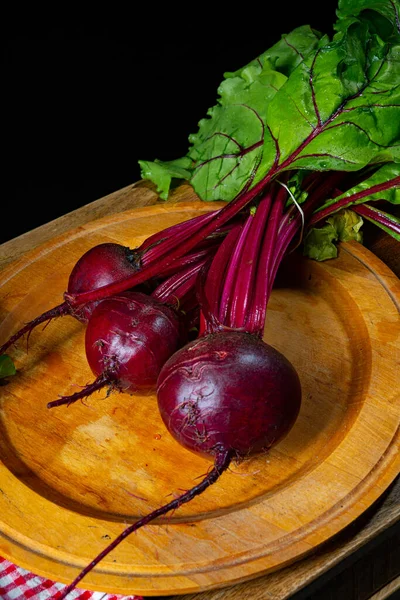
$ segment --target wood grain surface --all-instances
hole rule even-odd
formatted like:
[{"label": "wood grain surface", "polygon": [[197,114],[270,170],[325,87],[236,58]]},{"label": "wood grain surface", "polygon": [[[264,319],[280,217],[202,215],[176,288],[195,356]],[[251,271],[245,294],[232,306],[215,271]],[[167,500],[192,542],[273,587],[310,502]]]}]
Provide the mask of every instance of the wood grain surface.
[{"label": "wood grain surface", "polygon": [[[272,298],[265,337],[290,357],[301,374],[306,395],[303,412],[293,433],[271,455],[265,472],[265,457],[237,467],[224,484],[171,518],[165,535],[149,527],[138,547],[138,536],[119,553],[116,565],[111,563],[84,583],[89,587],[154,595],[197,591],[180,598],[286,598],[398,518],[396,482],[389,486],[398,472],[398,446],[399,398],[396,390],[399,335],[399,281],[386,266],[358,244],[343,245],[338,259],[322,265],[293,258]],[[181,458],[181,453],[164,434],[158,447],[157,417],[146,401],[139,416],[153,426],[140,432],[141,460],[153,473],[132,490],[132,480],[137,484],[137,448],[133,445],[134,457],[126,457],[126,431],[132,434],[126,399],[114,397],[101,398],[101,415],[97,409],[97,397],[84,406],[48,417],[43,409],[47,401],[90,378],[82,353],[80,327],[67,317],[31,338],[29,355],[21,344],[16,351],[21,367],[17,387],[12,383],[5,387],[2,405],[2,459],[6,466],[8,519],[3,529],[0,552],[17,563],[59,580],[69,581],[77,568],[104,546],[104,540],[92,534],[83,541],[82,531],[101,526],[111,538],[128,521],[171,493],[170,474],[176,464],[186,463],[174,485],[184,487],[206,469],[198,457]],[[4,338],[19,324],[60,300],[69,268],[85,249],[107,238],[131,245],[156,229],[191,215],[191,210],[209,210],[191,203],[197,200],[188,185],[177,189],[170,203],[159,203],[151,186],[138,183],[0,247],[2,303],[0,335]],[[38,516],[48,523],[58,522],[37,540]],[[117,432],[124,439],[109,450],[107,436]],[[196,593],[200,590],[235,582],[236,586]],[[104,468],[113,484],[104,490]],[[368,508],[374,515],[358,528]],[[227,540],[215,545],[215,536],[221,538],[221,525]],[[26,515],[27,499],[22,493],[27,492],[32,514]],[[100,428],[106,437],[97,449]],[[65,531],[72,542],[65,551]],[[132,580],[132,563],[140,572]],[[96,438],[89,433],[95,422]],[[201,567],[192,569],[201,556]],[[92,452],[96,461],[85,460]]]}]

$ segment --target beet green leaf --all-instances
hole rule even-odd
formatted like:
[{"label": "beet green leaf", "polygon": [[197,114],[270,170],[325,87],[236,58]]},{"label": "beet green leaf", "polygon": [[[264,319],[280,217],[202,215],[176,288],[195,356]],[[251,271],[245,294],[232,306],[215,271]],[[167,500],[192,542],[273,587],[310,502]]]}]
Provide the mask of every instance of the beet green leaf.
[{"label": "beet green leaf", "polygon": [[180,163],[142,162],[142,176],[155,182],[165,199],[168,194],[169,186],[174,176],[188,179],[201,199],[231,201],[241,193],[260,189],[285,171],[360,171],[369,166],[400,161],[400,25],[398,0],[339,0],[336,22],[332,39],[306,26],[297,28],[256,59],[238,71],[226,73],[218,91],[217,103],[199,123],[199,130],[189,137],[190,145],[183,170]]},{"label": "beet green leaf", "polygon": [[16,371],[16,369],[12,360],[8,355],[1,355],[0,358],[0,379],[15,375]]},{"label": "beet green leaf", "polygon": [[[189,179],[204,200],[229,200],[245,186],[250,183],[260,161],[264,142],[266,113],[268,104],[277,91],[286,81],[289,74],[321,43],[321,34],[313,30],[308,26],[302,26],[283,36],[280,41],[256,59],[237,71],[224,73],[224,79],[218,89],[217,104],[209,109],[206,117],[199,122],[199,128],[197,132],[189,136],[190,147],[186,158],[171,162],[155,161],[139,161],[142,177],[152,181],[156,186],[161,198],[167,199],[172,178]],[[200,193],[202,188],[209,190],[207,194]],[[209,176],[214,183],[208,186]]]},{"label": "beet green leaf", "polygon": [[[256,107],[254,116],[240,120],[237,112],[224,113],[225,119],[211,120],[203,145],[197,144],[190,154],[196,163],[191,181],[197,193],[204,199],[232,199],[247,186],[254,185],[267,176],[274,176],[284,170],[302,169],[323,171],[330,170],[357,171],[369,164],[400,159],[400,46],[383,42],[376,33],[370,33],[366,22],[354,21],[345,32],[341,32],[329,43],[317,49],[295,67],[285,82],[271,98],[263,114]],[[231,128],[235,122],[234,139]]]},{"label": "beet green leaf", "polygon": [[318,228],[311,228],[307,233],[304,240],[303,251],[304,255],[315,260],[321,261],[337,257],[337,242],[353,240],[362,242],[363,237],[360,229],[363,223],[362,217],[358,215],[351,210],[344,209],[328,218],[323,226]]},{"label": "beet green leaf", "polygon": [[399,41],[400,26],[399,5],[397,0],[339,0],[337,13],[338,19],[334,27],[336,31],[346,31],[351,24],[357,21],[362,22],[367,22],[370,29],[375,31],[382,40],[389,41],[395,43]]},{"label": "beet green leaf", "polygon": [[184,157],[171,161],[162,161],[158,160],[152,161],[138,160],[141,170],[141,175],[143,179],[151,180],[156,185],[156,189],[161,199],[166,200],[168,196],[172,180],[175,179],[190,179],[192,162],[189,157]]}]

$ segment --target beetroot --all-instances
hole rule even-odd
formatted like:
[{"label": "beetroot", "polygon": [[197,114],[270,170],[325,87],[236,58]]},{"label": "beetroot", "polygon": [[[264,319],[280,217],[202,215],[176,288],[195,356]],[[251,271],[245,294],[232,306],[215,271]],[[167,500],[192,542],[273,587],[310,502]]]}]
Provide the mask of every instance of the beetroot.
[{"label": "beetroot", "polygon": [[204,456],[214,456],[222,449],[232,450],[235,456],[241,457],[250,455],[266,450],[281,440],[294,424],[300,408],[301,391],[299,378],[293,366],[281,353],[255,336],[244,332],[233,331],[210,334],[191,342],[174,354],[164,365],[158,378],[157,394],[160,413],[168,430],[182,446]]},{"label": "beetroot", "polygon": [[106,386],[130,393],[147,392],[155,388],[158,375],[164,363],[181,344],[182,333],[177,314],[172,308],[145,294],[138,292],[127,292],[123,294],[106,299],[95,307],[88,321],[85,337],[85,346],[88,363],[96,378],[94,382],[87,385],[71,396],[64,396],[47,404],[49,408],[75,402]]},{"label": "beetroot", "polygon": [[[81,293],[95,289],[127,277],[139,269],[140,265],[137,252],[117,243],[103,243],[93,247],[83,254],[73,268],[69,277],[66,294]],[[21,329],[11,336],[0,348],[0,357],[12,345],[25,334],[30,334],[34,328],[43,323],[48,322],[57,317],[69,315],[74,317],[83,323],[87,322],[93,310],[99,302],[98,300],[74,307],[66,300],[60,304],[50,309],[24,325]]]},{"label": "beetroot", "polygon": [[[70,274],[66,294],[79,293],[96,289],[115,281],[118,281],[130,275],[140,269],[140,260],[138,252],[120,244],[108,242],[97,245],[90,249],[77,261]],[[99,301],[95,301],[79,307],[77,310],[73,310],[68,304],[72,316],[86,324],[93,310]]]}]

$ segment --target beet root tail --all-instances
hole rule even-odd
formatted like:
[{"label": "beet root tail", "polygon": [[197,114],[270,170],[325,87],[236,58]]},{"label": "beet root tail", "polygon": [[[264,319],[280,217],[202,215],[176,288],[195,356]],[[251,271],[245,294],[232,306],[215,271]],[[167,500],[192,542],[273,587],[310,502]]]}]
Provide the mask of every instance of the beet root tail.
[{"label": "beet root tail", "polygon": [[64,600],[70,592],[74,590],[78,583],[104,558],[114,549],[127,537],[131,534],[155,519],[177,509],[183,504],[188,502],[206,490],[211,485],[216,482],[224,471],[228,469],[232,459],[232,452],[229,450],[221,450],[216,456],[213,468],[209,472],[200,483],[173,500],[141,518],[133,524],[129,526],[118,536],[93,560],[84,568],[71,584],[61,591],[61,595],[57,596],[57,600]]},{"label": "beet root tail", "polygon": [[79,400],[89,396],[96,391],[108,385],[113,383],[114,378],[110,374],[109,372],[103,372],[91,383],[90,383],[85,386],[79,391],[75,393],[68,396],[62,396],[58,399],[50,402],[46,405],[48,409],[63,405],[69,405]]},{"label": "beet root tail", "polygon": [[70,313],[70,307],[67,302],[64,302],[43,313],[39,316],[27,323],[18,331],[9,338],[0,348],[0,356],[6,353],[7,349],[28,332],[28,337],[34,328],[43,323],[48,322],[57,317],[64,316]]}]

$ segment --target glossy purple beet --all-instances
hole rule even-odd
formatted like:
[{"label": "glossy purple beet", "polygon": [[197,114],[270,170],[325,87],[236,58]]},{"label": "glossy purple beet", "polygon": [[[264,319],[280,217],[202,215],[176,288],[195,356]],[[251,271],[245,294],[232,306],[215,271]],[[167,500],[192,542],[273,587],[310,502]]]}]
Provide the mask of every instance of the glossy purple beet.
[{"label": "glossy purple beet", "polygon": [[189,450],[205,456],[213,456],[220,450],[233,450],[237,456],[243,457],[266,450],[280,441],[291,429],[299,413],[301,402],[301,388],[298,374],[290,362],[278,351],[255,336],[247,333],[232,331],[211,334],[189,343],[171,357],[164,365],[158,378],[157,391],[159,409],[165,425],[177,441]]}]

